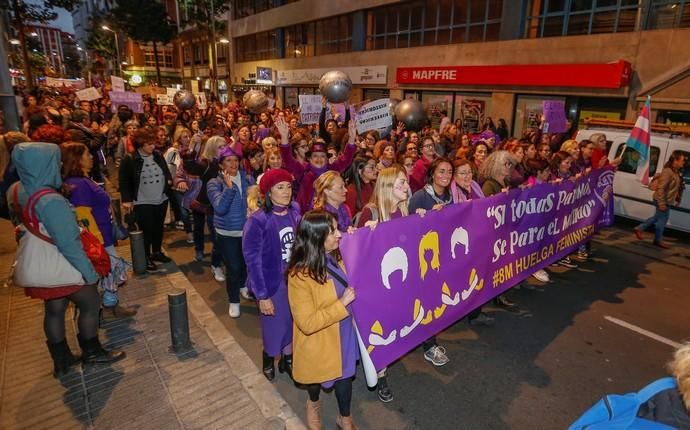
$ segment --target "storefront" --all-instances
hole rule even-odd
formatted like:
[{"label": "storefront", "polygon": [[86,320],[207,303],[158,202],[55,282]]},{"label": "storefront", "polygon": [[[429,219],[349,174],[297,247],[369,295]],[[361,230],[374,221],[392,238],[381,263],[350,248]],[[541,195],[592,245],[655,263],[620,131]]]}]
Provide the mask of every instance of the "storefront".
[{"label": "storefront", "polygon": [[[482,124],[491,116],[495,125],[500,117],[508,122],[514,136],[521,136],[524,130],[538,125],[542,115],[544,102],[555,100],[564,103],[566,117],[574,122],[582,122],[587,117],[625,119],[627,99],[624,88],[629,84],[632,71],[629,63],[622,60],[614,63],[598,64],[559,64],[525,65],[469,66],[403,67],[396,70],[396,83],[402,91],[405,98],[413,98],[422,102],[434,127],[439,126],[443,111],[467,133],[475,133],[481,130]],[[603,96],[591,96],[592,92]],[[525,89],[524,94],[516,88]],[[533,93],[536,88],[540,93]],[[475,91],[463,90],[471,88]]]},{"label": "storefront", "polygon": [[347,74],[353,82],[353,91],[350,102],[355,103],[365,100],[388,97],[387,80],[387,66],[370,66],[366,67],[346,67],[309,69],[281,70],[277,72],[276,84],[282,89],[282,100],[285,107],[299,104],[299,95],[314,95],[319,94],[319,82],[324,73],[333,70],[338,70]]}]

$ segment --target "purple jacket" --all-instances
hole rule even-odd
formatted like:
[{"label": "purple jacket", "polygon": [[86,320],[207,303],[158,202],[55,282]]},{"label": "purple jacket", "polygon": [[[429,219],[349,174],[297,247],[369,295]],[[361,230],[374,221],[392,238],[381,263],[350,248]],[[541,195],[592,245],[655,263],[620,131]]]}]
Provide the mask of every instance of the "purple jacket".
[{"label": "purple jacket", "polygon": [[[243,229],[242,248],[247,268],[248,276],[247,286],[254,294],[258,301],[272,297],[276,292],[281,284],[285,282],[285,275],[281,269],[282,259],[282,252],[278,228],[275,221],[276,215],[259,210],[248,219]],[[295,232],[300,220],[300,211],[298,205],[292,203],[288,210],[287,216],[292,218],[295,228]]]}]

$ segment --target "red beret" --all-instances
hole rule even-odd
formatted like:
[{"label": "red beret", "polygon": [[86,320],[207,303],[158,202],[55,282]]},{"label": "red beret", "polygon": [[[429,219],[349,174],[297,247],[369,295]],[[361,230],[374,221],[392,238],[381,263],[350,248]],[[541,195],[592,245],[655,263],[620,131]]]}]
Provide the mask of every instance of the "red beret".
[{"label": "red beret", "polygon": [[271,169],[264,173],[261,177],[259,184],[260,190],[263,195],[267,194],[273,186],[281,182],[293,182],[293,176],[287,171],[283,169]]}]

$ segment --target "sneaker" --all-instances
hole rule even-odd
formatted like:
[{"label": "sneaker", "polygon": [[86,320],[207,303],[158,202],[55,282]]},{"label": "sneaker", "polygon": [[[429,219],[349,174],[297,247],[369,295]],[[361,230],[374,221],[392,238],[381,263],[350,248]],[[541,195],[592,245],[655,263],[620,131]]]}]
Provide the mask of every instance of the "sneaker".
[{"label": "sneaker", "polygon": [[512,308],[516,307],[516,304],[505,297],[501,295],[502,296],[499,296],[494,299],[494,303],[498,306],[504,308]]},{"label": "sneaker", "polygon": [[204,256],[203,251],[196,251],[195,256],[195,261],[200,262],[202,262],[204,258]]},{"label": "sneaker", "polygon": [[633,229],[633,231],[635,235],[638,240],[643,240],[643,234],[641,230],[637,227]]},{"label": "sneaker", "polygon": [[147,260],[146,270],[149,272],[155,272],[159,271],[159,269],[157,265],[150,259]]},{"label": "sneaker", "polygon": [[653,242],[653,245],[660,248],[665,249],[671,249],[671,246],[663,242]]},{"label": "sneaker", "polygon": [[175,228],[178,230],[184,230],[184,222],[182,221],[177,221],[175,224]]},{"label": "sneaker", "polygon": [[232,318],[236,318],[240,317],[240,304],[238,303],[229,303],[229,316]]},{"label": "sneaker", "polygon": [[226,278],[223,270],[221,267],[211,266],[211,269],[214,276],[214,279],[218,282],[225,282]]},{"label": "sneaker", "polygon": [[252,294],[247,287],[243,287],[241,288],[240,289],[240,296],[246,300],[251,301],[255,300]]},{"label": "sneaker", "polygon": [[191,233],[187,233],[187,237],[186,242],[188,244],[194,244],[194,240],[193,233],[189,232]]},{"label": "sneaker", "polygon": [[150,258],[153,261],[163,263],[168,263],[172,261],[173,260],[162,252],[158,252],[151,255]]},{"label": "sneaker", "polygon": [[446,355],[446,349],[440,346],[433,346],[428,350],[424,352],[424,359],[428,361],[434,365],[434,366],[439,367],[443,366],[450,361]]},{"label": "sneaker", "polygon": [[546,283],[550,282],[550,276],[545,270],[541,269],[532,274],[532,277],[542,282]]},{"label": "sneaker", "polygon": [[390,388],[387,383],[387,377],[383,376],[378,379],[377,390],[378,397],[381,402],[386,403],[393,401],[393,394]]},{"label": "sneaker", "polygon": [[558,265],[562,266],[567,268],[574,269],[578,268],[578,265],[572,262],[572,260],[568,257],[566,257],[558,261]]},{"label": "sneaker", "polygon": [[477,317],[472,319],[468,319],[468,321],[469,325],[476,326],[482,326],[491,327],[495,325],[495,319],[486,314],[482,312]]},{"label": "sneaker", "polygon": [[572,257],[575,258],[577,261],[584,262],[588,261],[589,257],[589,255],[586,251],[580,250]]}]

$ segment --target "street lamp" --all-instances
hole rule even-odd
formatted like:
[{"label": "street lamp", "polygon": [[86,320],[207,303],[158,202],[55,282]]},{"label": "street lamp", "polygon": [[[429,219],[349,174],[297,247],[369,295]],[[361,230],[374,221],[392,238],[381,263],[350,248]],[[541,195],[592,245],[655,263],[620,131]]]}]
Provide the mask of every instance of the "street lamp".
[{"label": "street lamp", "polygon": [[111,29],[106,25],[102,25],[102,29],[106,31],[110,32],[114,34],[115,45],[116,49],[116,61],[118,74],[121,78],[120,54],[119,47],[119,43],[118,36],[117,32]]},{"label": "street lamp", "polygon": [[20,45],[20,41],[17,39],[10,39],[10,44],[15,45]]}]

